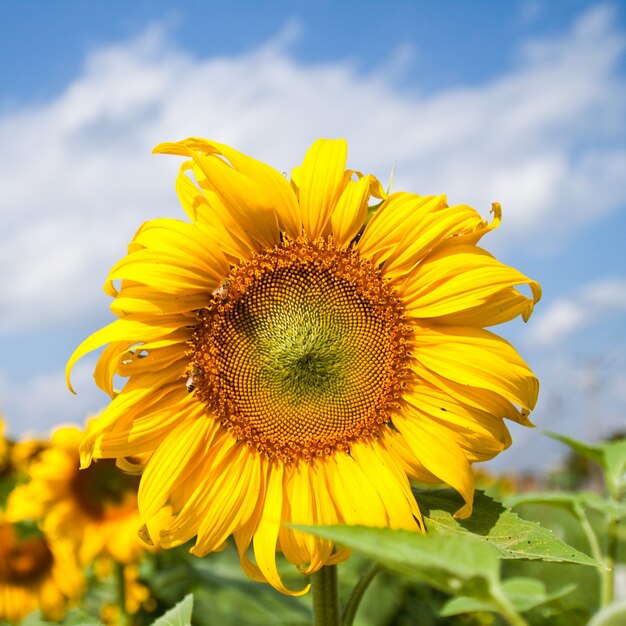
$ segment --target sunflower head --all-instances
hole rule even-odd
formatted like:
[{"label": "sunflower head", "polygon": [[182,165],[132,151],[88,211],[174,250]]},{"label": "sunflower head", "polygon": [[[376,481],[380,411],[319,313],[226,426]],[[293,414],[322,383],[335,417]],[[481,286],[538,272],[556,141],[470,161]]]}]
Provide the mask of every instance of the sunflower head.
[{"label": "sunflower head", "polygon": [[63,427],[54,432],[48,445],[29,466],[28,482],[17,487],[9,497],[9,509],[12,518],[45,519],[46,527],[57,535],[71,539],[79,553],[82,562],[87,563],[101,555],[111,555],[123,562],[131,562],[137,559],[142,552],[141,544],[136,537],[136,529],[138,525],[137,492],[139,478],[122,472],[111,459],[103,459],[84,470],[80,470],[78,446],[85,433],[76,427]]},{"label": "sunflower head", "polygon": [[0,514],[0,620],[16,622],[35,609],[39,609],[47,616],[53,619],[59,619],[63,614],[68,604],[78,599],[84,590],[82,574],[69,543],[43,533],[34,522],[23,521],[9,522],[4,515]]},{"label": "sunflower head", "polygon": [[[192,552],[199,555],[221,549],[232,535],[246,573],[287,593],[277,569],[275,555],[278,550],[305,575],[347,557],[346,551],[293,529],[293,524],[362,524],[422,530],[421,518],[409,481],[444,482],[458,490],[466,501],[458,516],[470,515],[474,485],[471,463],[493,457],[511,443],[504,417],[526,425],[537,396],[537,380],[510,344],[485,329],[520,315],[526,320],[540,296],[539,284],[501,263],[476,244],[500,222],[500,206],[494,203],[491,224],[467,205],[449,207],[444,196],[425,197],[403,191],[386,195],[376,177],[348,169],[346,142],[317,140],[288,180],[272,168],[220,143],[199,139],[159,145],[155,150],[186,157],[175,184],[189,221],[158,219],[142,225],[129,247],[129,253],[112,268],[104,289],[114,298],[112,309],[119,319],[84,341],[69,361],[67,374],[81,355],[106,344],[94,375],[113,400],[83,440],[80,457],[85,468],[94,459],[140,455],[148,459],[138,491],[141,523],[160,519],[160,531],[150,539],[168,548],[197,537]],[[114,374],[128,379],[121,392],[112,388]]]}]

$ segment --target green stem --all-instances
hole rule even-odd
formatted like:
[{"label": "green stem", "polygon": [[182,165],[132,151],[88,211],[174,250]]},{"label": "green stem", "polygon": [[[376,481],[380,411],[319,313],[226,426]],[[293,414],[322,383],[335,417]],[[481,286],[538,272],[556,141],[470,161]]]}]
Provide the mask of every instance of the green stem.
[{"label": "green stem", "polygon": [[311,576],[313,613],[313,626],[340,626],[338,593],[336,564],[335,565],[325,566]]},{"label": "green stem", "polygon": [[381,566],[376,562],[372,562],[368,567],[354,588],[344,608],[341,622],[343,626],[352,626],[356,613],[362,598],[367,588],[377,573],[381,570]]},{"label": "green stem", "polygon": [[618,534],[619,530],[620,520],[609,514],[607,526],[607,547],[605,561],[604,561],[607,568],[603,573],[602,579],[601,606],[607,606],[612,603],[614,598],[615,578],[615,564],[617,559],[619,546],[619,538]]},{"label": "green stem", "polygon": [[581,524],[583,530],[588,541],[593,558],[601,563],[605,560],[596,534],[591,525],[583,507],[578,502],[574,502],[574,510]]},{"label": "green stem", "polygon": [[126,591],[124,571],[124,565],[116,561],[115,566],[115,572],[117,587],[118,604],[120,612],[118,624],[121,626],[130,626],[130,618],[126,610]]},{"label": "green stem", "polygon": [[498,608],[498,611],[503,619],[511,626],[529,626],[528,622],[519,614],[499,587],[496,589],[492,589],[492,598],[495,602]]}]

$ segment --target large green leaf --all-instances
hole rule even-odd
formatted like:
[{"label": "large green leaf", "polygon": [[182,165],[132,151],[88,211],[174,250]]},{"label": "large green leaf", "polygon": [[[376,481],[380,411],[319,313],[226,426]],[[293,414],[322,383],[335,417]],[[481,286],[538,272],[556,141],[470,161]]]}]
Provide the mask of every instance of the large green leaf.
[{"label": "large green leaf", "polygon": [[473,597],[490,598],[489,588],[498,581],[499,573],[499,555],[495,547],[470,536],[448,536],[423,534],[406,530],[357,526],[326,526],[322,527],[298,527],[303,530],[332,540],[380,562],[390,569],[402,575],[428,584],[446,593],[467,595]]},{"label": "large green leaf", "polygon": [[152,626],[191,626],[191,621],[193,606],[193,595],[189,593],[186,597],[154,622]]},{"label": "large green leaf", "polygon": [[428,532],[434,535],[472,537],[492,546],[497,550],[501,558],[512,559],[524,559],[574,563],[598,567],[600,565],[596,560],[573,548],[554,536],[552,531],[534,522],[521,518],[515,513],[478,490],[475,495],[473,515],[468,519],[460,520],[453,517],[454,513],[463,504],[459,495],[452,490],[414,490],[416,499],[425,517],[425,521]]}]

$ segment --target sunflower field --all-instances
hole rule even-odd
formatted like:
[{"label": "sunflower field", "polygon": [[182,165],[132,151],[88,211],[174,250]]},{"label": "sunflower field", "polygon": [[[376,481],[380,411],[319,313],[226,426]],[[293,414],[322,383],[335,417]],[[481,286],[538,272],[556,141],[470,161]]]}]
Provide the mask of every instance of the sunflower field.
[{"label": "sunflower field", "polygon": [[[310,531],[349,547],[353,554],[338,567],[330,582],[339,618],[312,613],[316,590],[299,597],[285,595],[245,577],[233,545],[202,559],[189,554],[189,544],[165,551],[146,544],[137,534],[137,477],[103,461],[79,471],[77,447],[71,445],[82,435],[78,428],[60,428],[47,440],[0,440],[2,500],[9,505],[0,519],[0,595],[1,623],[40,626],[52,624],[141,626],[319,624],[460,626],[465,624],[594,625],[617,626],[624,623],[624,604],[614,600],[615,589],[624,582],[624,501],[620,495],[626,440],[621,438],[594,447],[567,439],[572,451],[567,464],[540,483],[529,484],[513,476],[495,476],[478,471],[473,515],[464,521],[453,518],[461,502],[457,494],[441,487],[413,486],[428,532],[424,534],[363,526],[310,527]],[[289,584],[297,584],[297,575],[288,571],[286,560],[279,556],[279,566]]]},{"label": "sunflower field", "polygon": [[222,143],[191,138],[156,146],[155,153],[184,157],[175,182],[185,219],[159,218],[143,223],[104,283],[116,320],[85,339],[68,359],[67,385],[77,360],[99,349],[94,382],[111,397],[107,408],[80,426],[60,426],[45,440],[1,438],[0,621],[31,626],[53,623],[194,626],[257,624],[335,626],[480,624],[598,626],[626,624],[626,606],[615,598],[626,574],[624,543],[626,508],[626,439],[620,435],[592,446],[551,432],[572,451],[564,470],[531,483],[476,471],[473,463],[490,460],[512,444],[506,420],[529,428],[540,385],[535,375],[510,343],[488,329],[518,317],[527,322],[542,294],[538,282],[498,260],[482,247],[482,238],[500,225],[501,206],[494,202],[489,221],[468,205],[448,206],[446,198],[385,189],[375,176],[348,169],[346,141],[318,139],[288,176]]}]

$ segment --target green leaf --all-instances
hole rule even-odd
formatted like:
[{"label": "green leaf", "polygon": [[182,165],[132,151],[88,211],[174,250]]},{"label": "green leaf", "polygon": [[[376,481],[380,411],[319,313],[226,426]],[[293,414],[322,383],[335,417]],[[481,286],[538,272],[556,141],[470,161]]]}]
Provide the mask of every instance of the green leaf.
[{"label": "green leaf", "polygon": [[522,577],[510,578],[503,582],[502,586],[505,593],[517,611],[521,612],[525,612],[540,605],[562,597],[574,591],[577,587],[574,582],[563,586],[550,593],[548,593],[543,582],[534,578]]},{"label": "green leaf", "polygon": [[496,612],[496,607],[490,599],[480,599],[463,596],[455,597],[444,604],[439,613],[442,617],[447,617],[466,613],[489,612]]},{"label": "green leaf", "polygon": [[430,585],[449,594],[462,594],[474,597],[488,598],[491,584],[496,584],[499,576],[499,563],[498,552],[494,547],[471,536],[460,536],[426,535],[406,530],[383,529],[359,526],[340,526],[308,527],[299,527],[307,532],[330,539],[378,561],[388,568],[402,575]]},{"label": "green leaf", "polygon": [[624,487],[626,468],[626,438],[624,438],[595,445],[586,444],[569,437],[549,431],[545,433],[552,438],[558,440],[567,445],[572,449],[583,456],[598,463],[602,468],[604,472],[607,484],[612,495],[617,498]]},{"label": "green leaf", "polygon": [[573,450],[586,458],[595,462],[601,465],[603,464],[603,454],[600,446],[591,445],[551,431],[543,431],[547,436],[562,442]]},{"label": "green leaf", "polygon": [[[576,588],[575,584],[567,585],[550,594],[547,593],[544,583],[536,579],[524,577],[509,578],[501,584],[501,588],[517,612],[523,613],[548,602],[561,597],[571,592]],[[483,611],[498,612],[498,607],[488,600],[483,601],[467,597],[456,597],[447,602],[439,613],[444,616],[450,616],[463,613]]]},{"label": "green leaf", "polygon": [[626,503],[622,502],[617,502],[604,497],[595,492],[587,491],[577,493],[563,492],[529,492],[505,497],[503,503],[507,506],[513,508],[519,505],[528,504],[537,504],[555,506],[567,510],[575,515],[575,507],[578,505],[592,509],[598,512],[611,515],[616,519],[626,518]]},{"label": "green leaf", "polygon": [[191,621],[193,606],[193,594],[188,594],[187,596],[154,622],[152,626],[191,626]]},{"label": "green leaf", "polygon": [[452,490],[414,490],[416,499],[424,515],[427,529],[432,535],[471,537],[494,547],[503,559],[520,559],[575,563],[597,567],[601,565],[596,560],[573,548],[554,536],[551,530],[543,527],[537,523],[520,518],[517,514],[478,490],[475,494],[473,515],[467,520],[459,520],[453,517],[454,512],[463,504],[460,496]]}]

